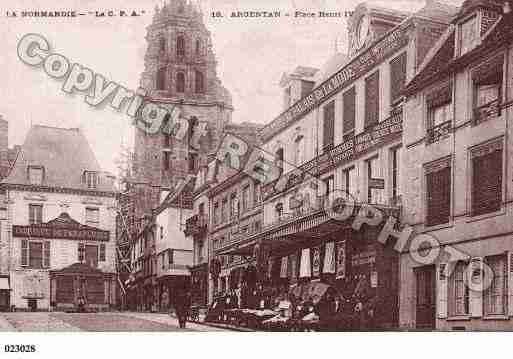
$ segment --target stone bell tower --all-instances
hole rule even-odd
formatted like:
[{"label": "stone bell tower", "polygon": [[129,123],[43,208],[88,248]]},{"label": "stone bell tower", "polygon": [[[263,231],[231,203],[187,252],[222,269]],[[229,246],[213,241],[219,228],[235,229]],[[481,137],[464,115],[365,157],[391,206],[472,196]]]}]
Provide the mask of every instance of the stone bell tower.
[{"label": "stone bell tower", "polygon": [[194,129],[196,123],[206,122],[206,134],[201,137],[198,146],[194,147],[190,142],[191,133],[182,140],[160,133],[151,135],[136,128],[135,141],[135,183],[145,187],[144,203],[140,203],[138,210],[146,213],[157,205],[160,190],[173,187],[178,180],[196,172],[199,167],[207,162],[207,154],[216,150],[226,123],[231,122],[232,106],[231,95],[222,85],[217,75],[216,68],[217,64],[212,46],[211,35],[205,26],[201,10],[194,4],[186,0],[172,0],[161,8],[156,7],[152,23],[147,28],[147,49],[145,57],[145,69],[141,76],[140,86],[146,90],[150,101],[171,109],[178,107],[182,117],[189,121],[189,130]]}]

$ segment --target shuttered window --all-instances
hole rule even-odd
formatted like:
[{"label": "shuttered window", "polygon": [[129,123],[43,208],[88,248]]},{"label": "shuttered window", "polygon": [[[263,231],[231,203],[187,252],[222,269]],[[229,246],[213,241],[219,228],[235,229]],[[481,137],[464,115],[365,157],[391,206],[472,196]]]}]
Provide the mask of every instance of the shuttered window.
[{"label": "shuttered window", "polygon": [[379,71],[377,71],[365,79],[365,114],[364,127],[367,128],[374,125],[378,123],[379,119],[379,104],[380,100],[379,91]]},{"label": "shuttered window", "polygon": [[486,258],[486,262],[493,274],[493,278],[488,289],[484,292],[484,309],[485,315],[505,315],[507,312],[507,301],[508,297],[507,282],[508,278],[507,273],[507,265],[506,256],[501,255]]},{"label": "shuttered window", "polygon": [[450,216],[451,194],[451,168],[447,166],[443,168],[431,171],[426,174],[427,210],[426,225],[430,226],[448,223]]},{"label": "shuttered window", "polygon": [[21,240],[21,266],[28,266],[28,240]]},{"label": "shuttered window", "polygon": [[390,72],[391,80],[390,84],[391,88],[390,89],[391,103],[393,104],[401,97],[401,93],[404,87],[406,79],[406,52],[405,52],[393,59],[390,63]]},{"label": "shuttered window", "polygon": [[348,140],[353,134],[354,136],[356,107],[355,108],[356,93],[355,86],[350,89],[343,94],[343,127],[344,141]]},{"label": "shuttered window", "polygon": [[324,107],[323,133],[323,148],[324,150],[332,148],[334,143],[334,130],[335,108],[335,103],[336,102],[332,101]]},{"label": "shuttered window", "polygon": [[106,248],[105,244],[100,244],[99,247],[99,261],[101,262],[105,262],[106,260]]},{"label": "shuttered window", "polygon": [[483,151],[477,151],[473,153],[472,163],[473,171],[472,179],[473,183],[472,192],[472,215],[475,216],[497,211],[501,209],[502,193],[502,147],[492,149]]},{"label": "shuttered window", "polygon": [[50,266],[50,243],[49,241],[45,241],[44,243],[43,241],[43,267],[45,268],[49,268]]},{"label": "shuttered window", "polygon": [[469,287],[465,283],[465,271],[467,267],[467,262],[459,261],[456,265],[451,277],[449,293],[450,293],[450,316],[468,315],[470,310],[469,301]]}]

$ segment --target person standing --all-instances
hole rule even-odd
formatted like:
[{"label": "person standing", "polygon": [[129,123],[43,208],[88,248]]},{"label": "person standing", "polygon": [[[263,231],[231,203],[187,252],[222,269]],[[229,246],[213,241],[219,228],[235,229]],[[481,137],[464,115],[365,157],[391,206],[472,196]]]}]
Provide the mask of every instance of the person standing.
[{"label": "person standing", "polygon": [[176,294],[175,299],[174,307],[175,307],[176,314],[178,318],[180,328],[185,328],[186,326],[187,315],[189,311],[190,305],[191,300],[188,291],[184,288],[180,288]]}]

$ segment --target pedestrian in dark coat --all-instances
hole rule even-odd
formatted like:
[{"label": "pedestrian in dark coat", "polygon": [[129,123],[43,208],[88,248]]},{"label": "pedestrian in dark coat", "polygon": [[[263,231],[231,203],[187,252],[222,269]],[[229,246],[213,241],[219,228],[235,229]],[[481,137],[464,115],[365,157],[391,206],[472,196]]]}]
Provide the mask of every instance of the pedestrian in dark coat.
[{"label": "pedestrian in dark coat", "polygon": [[174,305],[177,317],[178,317],[179,325],[180,328],[185,328],[186,326],[187,315],[189,311],[190,307],[191,301],[189,293],[186,290],[182,289],[176,293],[175,297],[175,301]]}]

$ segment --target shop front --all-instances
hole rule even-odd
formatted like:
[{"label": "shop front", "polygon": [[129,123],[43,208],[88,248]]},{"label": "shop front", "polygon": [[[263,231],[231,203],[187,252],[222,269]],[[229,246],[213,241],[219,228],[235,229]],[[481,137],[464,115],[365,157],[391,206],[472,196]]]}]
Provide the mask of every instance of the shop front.
[{"label": "shop front", "polygon": [[156,280],[156,289],[155,298],[157,298],[158,310],[162,312],[167,312],[174,308],[174,303],[177,293],[182,292],[191,292],[191,275],[190,271],[186,265],[182,265],[174,264],[160,274]]},{"label": "shop front", "polygon": [[[385,329],[396,328],[398,324],[398,255],[393,249],[393,242],[384,246],[377,240],[383,225],[373,227],[365,225],[358,231],[351,228],[352,220],[338,221],[328,217],[323,210],[316,213],[296,218],[286,223],[270,228],[239,243],[221,253],[255,258],[255,286],[249,290],[245,300],[240,300],[240,308],[265,311],[267,317],[274,312],[277,318],[284,313],[297,320],[299,315],[305,317],[314,327],[318,327],[322,321],[338,317],[340,323],[330,323],[332,329],[348,330],[369,329]],[[396,208],[382,207],[383,214],[397,217],[399,213]],[[275,319],[284,323],[287,322],[286,318]],[[263,323],[273,318],[264,318]],[[235,275],[241,279],[243,274]],[[312,282],[322,284],[313,286]],[[312,309],[304,311],[308,307]]]},{"label": "shop front", "polygon": [[51,307],[55,310],[94,311],[105,311],[116,305],[116,284],[114,273],[104,273],[100,269],[92,267],[85,263],[76,263],[60,270],[50,271],[50,301]]},{"label": "shop front", "polygon": [[10,309],[10,285],[9,276],[0,276],[0,311],[9,311]]}]

